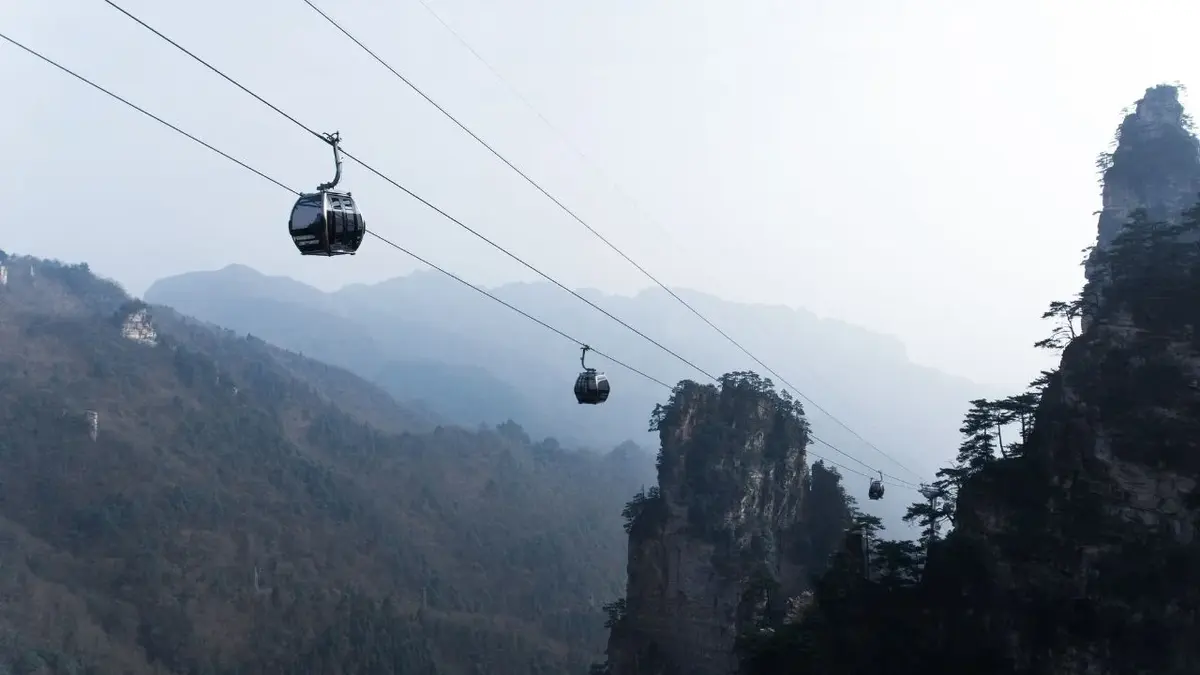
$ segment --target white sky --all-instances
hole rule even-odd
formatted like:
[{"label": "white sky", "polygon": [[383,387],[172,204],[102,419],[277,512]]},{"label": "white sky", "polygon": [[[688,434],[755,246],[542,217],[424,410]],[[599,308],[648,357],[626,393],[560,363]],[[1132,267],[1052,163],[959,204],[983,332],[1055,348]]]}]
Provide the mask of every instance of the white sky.
[{"label": "white sky", "polygon": [[[1078,288],[1080,249],[1093,242],[1099,197],[1093,158],[1106,148],[1124,108],[1159,81],[1200,82],[1195,34],[1200,4],[1187,2],[907,0],[612,0],[601,4],[549,0],[429,0],[432,6],[564,133],[553,134],[415,0],[321,0],[316,3],[663,281],[737,300],[791,304],[899,336],[915,360],[983,381],[1020,387],[1049,362],[1028,346],[1046,331],[1037,319],[1046,303]],[[355,259],[301,259],[285,233],[289,195],[9,45],[0,42],[0,87],[3,91],[0,248],[90,264],[138,294],[158,277],[237,262],[327,288],[387,278],[415,269],[403,255],[369,238]],[[312,127],[343,132],[346,148],[569,285],[632,293],[650,283],[298,0],[117,1]],[[19,0],[0,4],[0,29],[290,185],[309,190],[331,173],[328,149],[99,0]],[[531,280],[533,275],[350,161],[342,185],[354,191],[372,228],[479,283]],[[594,165],[637,200],[624,201]],[[593,164],[580,161],[563,137],[585,150]]]}]

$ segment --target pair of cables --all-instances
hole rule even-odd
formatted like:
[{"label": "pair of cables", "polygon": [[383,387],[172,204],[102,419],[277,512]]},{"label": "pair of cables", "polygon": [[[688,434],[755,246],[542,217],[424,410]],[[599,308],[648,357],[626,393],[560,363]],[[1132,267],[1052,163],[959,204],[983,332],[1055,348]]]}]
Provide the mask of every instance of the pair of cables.
[{"label": "pair of cables", "polygon": [[[495,150],[414,85],[308,0],[303,0],[398,77],[561,208],[707,323],[812,405],[866,443],[858,434],[806,396],[646,271]],[[350,153],[342,152],[349,158],[407,194],[572,295],[682,362],[715,381],[716,377],[597,305],[593,303],[394,180]],[[294,189],[192,135],[6,36],[6,40],[170,128],[257,175],[294,194],[298,194]],[[302,129],[325,142],[325,137],[268,101],[110,0],[105,2]],[[580,346],[585,345],[582,341],[546,323],[372,231],[371,236],[466,285],[564,338]],[[893,485],[915,489],[913,484],[882,472],[814,435],[814,440],[855,462]],[[670,385],[605,353],[596,352],[618,365],[670,390]],[[856,475],[871,478],[866,474],[811,453],[822,460]],[[884,457],[891,457],[876,448]]]}]

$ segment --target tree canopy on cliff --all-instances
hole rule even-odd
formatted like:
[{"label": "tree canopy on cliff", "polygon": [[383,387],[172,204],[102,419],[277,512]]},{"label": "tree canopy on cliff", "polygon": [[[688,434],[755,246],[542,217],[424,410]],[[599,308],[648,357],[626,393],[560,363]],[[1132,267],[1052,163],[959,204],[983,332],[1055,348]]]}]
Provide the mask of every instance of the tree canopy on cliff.
[{"label": "tree canopy on cliff", "polygon": [[[733,635],[722,627],[731,617],[738,627],[768,625],[783,619],[790,611],[784,589],[796,587],[795,580],[783,578],[782,570],[802,570],[816,578],[826,569],[854,515],[853,504],[836,469],[822,460],[807,466],[809,430],[802,406],[787,394],[778,392],[771,381],[749,371],[723,375],[716,386],[684,381],[674,388],[667,402],[654,408],[649,427],[659,433],[658,484],[636,494],[624,510],[629,541],[629,596],[604,605],[611,634],[607,660],[592,667],[595,675],[612,672],[657,672],[657,664],[687,673],[707,663],[705,654],[658,642],[661,631],[655,622],[681,619],[655,616],[664,609],[656,598],[669,597],[705,616],[688,616],[716,650],[727,640],[732,650]],[[664,577],[667,570],[692,569],[697,565],[712,565],[708,580],[680,578],[678,571]]]},{"label": "tree canopy on cliff", "polygon": [[[745,636],[741,645],[743,671],[749,675],[819,674],[860,675],[1045,673],[1064,645],[1098,643],[1118,639],[1153,642],[1166,626],[1136,621],[1122,605],[1045,583],[1006,600],[1020,624],[1003,628],[990,623],[983,602],[994,602],[994,553],[984,547],[1005,545],[1019,559],[1067,555],[1078,546],[1069,538],[1098,536],[1104,517],[1082,479],[1070,498],[1076,514],[1066,533],[1045,531],[1045,504],[1046,490],[1047,443],[1060,442],[1041,429],[1064,424],[1058,371],[1042,373],[1025,392],[1004,399],[971,401],[960,430],[963,439],[953,464],[937,472],[938,480],[910,507],[906,519],[923,527],[920,544],[875,539],[873,525],[863,522],[851,529],[830,570],[816,584],[811,601],[798,620]],[[1153,443],[1159,462],[1200,471],[1200,462],[1183,450],[1192,447],[1200,411],[1189,402],[1192,380],[1166,345],[1194,345],[1200,315],[1200,203],[1175,223],[1156,222],[1137,212],[1112,243],[1091,257],[1102,272],[1089,280],[1084,292],[1098,300],[1085,307],[1080,299],[1052,303],[1044,317],[1055,322],[1051,336],[1036,346],[1065,351],[1063,366],[1110,424],[1127,421],[1140,430],[1142,445]],[[940,531],[943,523],[954,523],[963,500],[995,499],[1005,494],[1018,539],[990,542]],[[1107,582],[1097,583],[1093,593],[1131,594],[1136,598],[1153,584],[1139,565],[1111,558],[1104,564]],[[1109,660],[1142,668],[1174,668],[1169,648],[1144,652],[1128,648]],[[1149,541],[1139,555],[1153,551],[1173,569],[1200,556],[1170,543]],[[1072,356],[1081,342],[1112,357],[1093,364]],[[1021,631],[1031,652],[1016,655],[1001,630]],[[1073,322],[1088,311],[1094,326],[1083,336]],[[1041,401],[1053,387],[1055,400]]]}]

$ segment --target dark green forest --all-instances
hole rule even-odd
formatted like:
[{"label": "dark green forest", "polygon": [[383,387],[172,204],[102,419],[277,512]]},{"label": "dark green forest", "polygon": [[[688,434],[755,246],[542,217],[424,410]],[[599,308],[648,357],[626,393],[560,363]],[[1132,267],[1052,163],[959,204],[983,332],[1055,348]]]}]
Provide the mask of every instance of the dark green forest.
[{"label": "dark green forest", "polygon": [[[963,440],[953,461],[909,508],[906,519],[923,531],[919,542],[885,539],[875,518],[858,516],[828,572],[817,579],[805,611],[794,621],[743,636],[739,646],[745,673],[755,675],[836,673],[840,675],[1045,673],[1067,651],[1101,650],[1111,672],[1175,672],[1184,649],[1168,637],[1180,614],[1195,610],[1186,570],[1200,564],[1197,552],[1149,529],[1123,524],[1106,505],[1122,494],[1074,448],[1101,423],[1114,438],[1114,453],[1193,476],[1199,467],[1194,440],[1200,413],[1192,397],[1195,379],[1180,365],[1178,350],[1200,348],[1195,328],[1200,322],[1200,209],[1197,205],[1177,224],[1156,222],[1140,211],[1110,246],[1093,254],[1093,263],[1107,270],[1103,285],[1091,280],[1075,298],[1051,303],[1043,318],[1053,323],[1050,335],[1036,346],[1063,353],[1063,368],[1043,373],[1024,391],[999,400],[973,399],[959,429]],[[1114,546],[1113,554],[1101,560],[1085,594],[1062,582],[1061,560],[1075,560],[1085,542]],[[1106,328],[1081,337],[1080,320],[1087,310]],[[1087,418],[1075,422],[1070,407],[1079,396],[1092,402]],[[1047,576],[1005,581],[1017,569],[1033,570]]]},{"label": "dark green forest", "polygon": [[[623,446],[605,455],[564,450],[552,439],[533,441],[514,421],[478,431],[438,425],[424,413],[400,406],[379,389],[345,372],[135,300],[81,266],[6,255],[9,280],[0,297],[0,673],[74,674],[429,673],[456,675],[583,672],[603,649],[604,600],[621,593],[625,549],[620,514],[623,503],[653,473],[651,455]],[[153,345],[122,338],[123,323],[144,309],[158,335]],[[89,434],[88,411],[97,413],[95,440]]]}]

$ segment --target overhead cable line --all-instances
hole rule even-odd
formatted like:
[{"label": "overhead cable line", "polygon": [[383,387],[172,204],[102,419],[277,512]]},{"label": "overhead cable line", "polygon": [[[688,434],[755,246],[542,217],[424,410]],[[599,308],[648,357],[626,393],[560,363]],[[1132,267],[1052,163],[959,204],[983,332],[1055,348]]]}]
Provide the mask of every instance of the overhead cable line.
[{"label": "overhead cable line", "polygon": [[[717,377],[598,305],[539,269],[387,175],[342,148],[342,154],[411,197],[553,284],[688,366],[715,382],[721,381]],[[328,142],[325,136],[272,103],[199,56],[111,0],[103,1],[152,33],[308,133],[324,143]],[[903,479],[879,470],[832,445],[824,443],[841,454],[868,469],[899,482],[909,483]],[[774,371],[759,361],[762,366],[777,377],[786,385],[795,389]],[[814,403],[815,407],[841,424],[838,420]],[[796,389],[801,398],[811,401]]]},{"label": "overhead cable line", "polygon": [[[111,91],[4,34],[0,33],[0,38],[83,82],[213,152],[296,196],[301,192],[240,160]],[[563,338],[581,347],[586,343],[513,305],[483,288],[475,285],[398,244],[374,232],[367,233],[386,244],[462,284],[469,287]],[[590,351],[633,373],[668,389],[672,389],[671,385],[590,346]]]},{"label": "overhead cable line", "polygon": [[494,77],[506,87],[513,96],[519,100],[542,121],[551,132],[559,136],[567,146],[599,175],[607,181],[615,192],[640,210],[635,199],[630,195],[614,180],[576,144],[544,115],[508,80],[495,68],[476,50],[446,21],[424,0],[417,0],[426,11],[439,23],[465,48],[482,64],[491,72]]},{"label": "overhead cable line", "polygon": [[[489,144],[341,25],[310,0],[302,1],[410,88],[552,202],[560,209],[668,294],[801,398],[876,452],[919,479],[920,475],[869,441],[801,391],[723,330],[610,241],[531,177]],[[431,13],[501,80],[507,83],[463,38],[456,33],[422,0],[418,0]],[[518,93],[516,94],[548,124],[546,120]]]},{"label": "overhead cable line", "polygon": [[[593,302],[576,291],[568,287],[465,223],[344,149],[340,153],[453,223],[517,262],[528,269],[624,327],[695,370],[716,381],[716,377],[702,368]],[[273,104],[178,43],[110,0],[102,0],[126,16],[282,116],[324,143],[328,142],[323,135]]]},{"label": "overhead cable line", "polygon": [[[618,323],[633,333],[657,347],[671,356],[679,360],[693,369],[715,382],[720,382],[719,378],[715,376],[689,360],[681,356],[660,342],[645,334],[640,330],[627,323],[618,317],[613,315],[602,307],[596,304],[571,288],[567,287],[561,282],[525,261],[519,256],[500,245],[483,234],[447,213],[423,197],[422,197],[398,182],[387,175],[351,154],[347,151],[343,149],[342,154],[357,162],[369,172],[375,174],[392,185],[417,201],[441,215],[451,222],[483,241],[505,255],[513,259],[528,269],[533,271],[544,279],[551,282],[555,286],[570,294],[577,299],[583,301],[583,303],[602,313],[613,321]],[[110,6],[111,6],[135,22],[143,28],[150,31],[156,36],[173,47],[180,50],[180,51],[210,70],[228,82],[252,97],[256,100],[280,115],[291,123],[299,127],[313,137],[319,138],[322,143],[328,143],[328,139],[319,132],[306,125],[286,112],[281,108],[272,103],[249,88],[224,72],[219,68],[213,65],[177,42],[168,36],[164,35],[162,31],[156,29],[133,14],[129,12],[112,0],[103,0]],[[883,472],[861,460],[860,460],[827,442],[821,441],[823,443],[832,448],[837,452],[865,467],[872,472],[880,473],[882,477],[886,477],[891,478],[897,482],[912,485],[906,480]],[[757,363],[761,365],[775,376],[783,383],[795,390],[798,395],[807,400],[819,410],[824,413],[826,413],[829,418],[834,420],[843,426],[848,430],[853,431],[830,414],[806,396],[785,380],[776,372],[768,366],[759,360],[755,359]],[[877,451],[890,459],[890,456],[880,450]],[[666,292],[674,294],[668,288]],[[532,183],[534,182],[527,177],[526,179]],[[562,207],[562,204],[558,204],[566,211],[566,207]],[[698,316],[704,317],[696,312]],[[547,197],[551,196],[546,192]],[[599,237],[599,233],[595,234]],[[482,143],[481,138],[479,143]],[[712,326],[716,329],[715,325]],[[517,167],[511,167],[515,169]]]},{"label": "overhead cable line", "polygon": [[[293,188],[212,145],[104,87],[31,48],[0,32],[0,38],[67,74],[137,111],[177,133],[294,195],[302,194]],[[384,243],[491,299],[531,321],[578,346],[585,346],[584,342],[509,303],[490,292],[466,280],[374,232],[367,232]],[[594,352],[621,367],[669,390],[673,390],[672,386],[603,352],[591,348]],[[869,478],[867,475],[809,451],[807,454],[850,473]]]}]

